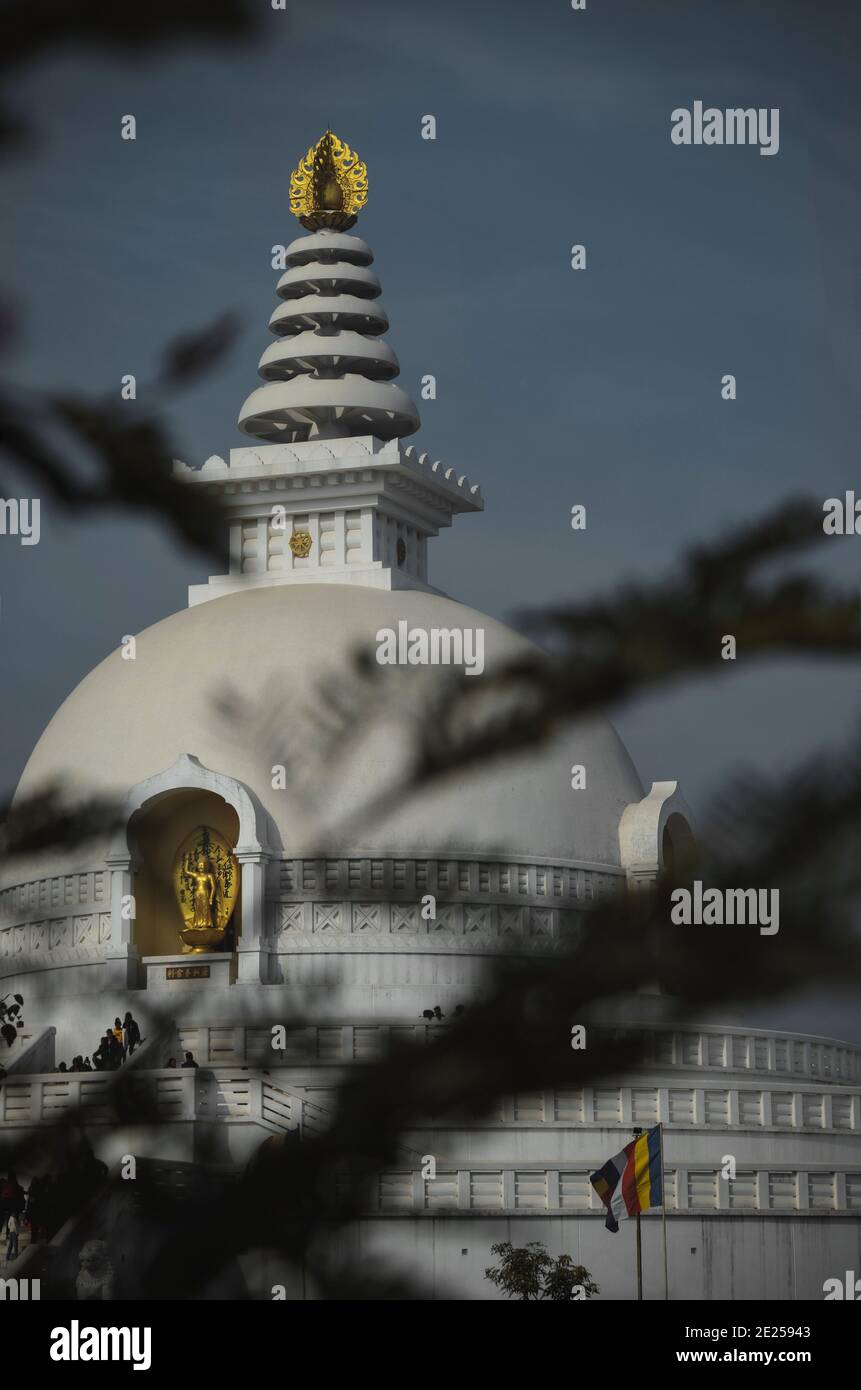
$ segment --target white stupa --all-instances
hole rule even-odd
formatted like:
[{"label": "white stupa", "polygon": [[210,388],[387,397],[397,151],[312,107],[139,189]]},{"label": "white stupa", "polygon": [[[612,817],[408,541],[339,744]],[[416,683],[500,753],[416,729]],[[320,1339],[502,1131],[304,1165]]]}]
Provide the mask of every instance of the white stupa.
[{"label": "white stupa", "polygon": [[[293,712],[314,703],[321,681],[347,673],[354,651],[404,621],[423,630],[483,630],[487,668],[526,644],[507,627],[454,601],[430,583],[427,544],[459,514],[483,511],[481,492],[463,473],[402,442],[419,429],[417,408],[401,387],[369,246],[349,231],[367,193],[364,165],[328,131],[296,170],[290,195],[307,233],[288,247],[261,378],[238,415],[249,444],[195,468],[177,463],[177,475],[221,500],[230,537],[230,571],[189,589],[189,607],[137,635],[134,659],[114,651],[69,695],[37,744],[18,786],[19,799],[60,778],[72,794],[111,794],[125,806],[120,830],[108,841],[25,865],[0,891],[0,957],[5,989],[25,995],[26,1036],[8,1056],[1,1125],[17,1132],[45,1123],[82,1097],[97,1108],[101,1075],[57,1076],[55,1061],[91,1051],[115,1015],[168,1013],[173,1032],[148,1040],[136,1059],[176,1127],[171,1156],[192,1159],[195,1126],[219,1123],[231,1158],[242,1164],[267,1135],[325,1126],[343,1070],[373,1055],[393,1033],[428,1041],[475,991],[496,952],[554,951],[594,901],[626,884],[653,880],[673,843],[691,833],[690,813],[674,780],[643,788],[616,731],[601,719],[574,728],[539,752],[471,771],[372,820],[360,815],[371,788],[396,779],[407,748],[394,731],[360,727],[337,797],[343,837],[321,849],[310,839],[308,806],[300,786],[278,775],[253,736],[267,700],[285,713],[273,733],[290,747]],[[491,1297],[483,1275],[493,1242],[539,1240],[587,1265],[609,1298],[634,1295],[629,1240],[610,1236],[587,1175],[631,1138],[632,1126],[665,1123],[671,1297],[821,1297],[822,1280],[857,1263],[857,1212],[861,1205],[861,1058],[856,1048],[830,1040],[712,1025],[656,1034],[650,1069],[591,1088],[511,1096],[492,1119],[460,1128],[439,1123],[408,1138],[415,1154],[436,1156],[434,1180],[416,1166],[381,1175],[360,1238],[436,1281],[441,1296]],[[217,948],[188,949],[203,927],[193,890],[183,919],[174,891],[179,873],[190,883],[201,826],[211,838],[197,875]],[[644,1217],[648,1297],[663,1294],[658,1217]],[[145,1139],[105,1127],[98,1134],[102,1155],[111,1162]],[[191,1049],[202,1070],[177,1074],[165,1062]],[[288,1023],[288,1049],[272,1063],[271,1027]],[[215,904],[239,888],[232,919],[219,927]],[[571,791],[571,765],[586,766],[586,790]],[[736,1156],[735,1179],[720,1176],[726,1153]],[[232,855],[238,881],[217,876]],[[420,911],[426,894],[437,903],[433,920]],[[269,1297],[263,1268],[251,1293]]]}]

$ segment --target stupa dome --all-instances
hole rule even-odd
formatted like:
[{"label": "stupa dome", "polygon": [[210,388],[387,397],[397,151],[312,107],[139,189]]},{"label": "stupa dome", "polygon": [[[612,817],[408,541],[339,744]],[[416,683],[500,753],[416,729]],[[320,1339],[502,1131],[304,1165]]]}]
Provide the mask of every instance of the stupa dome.
[{"label": "stupa dome", "polygon": [[[287,711],[312,702],[321,679],[347,669],[356,646],[374,647],[377,632],[405,620],[421,629],[484,629],[486,668],[527,646],[525,639],[495,620],[436,593],[313,583],[248,589],[198,604],[155,624],[137,637],[134,661],[115,651],[86,677],[61,706],[37,744],[21,779],[19,798],[56,776],[76,790],[124,796],[130,787],[164,771],[185,754],[251,787],[269,813],[287,853],[307,834],[305,811],[290,788],[273,790],[269,767],[257,759],[252,726],[262,692],[277,692]],[[427,854],[503,854],[619,867],[618,826],[625,806],[642,798],[642,786],[621,740],[607,720],[596,720],[567,731],[546,748],[461,773],[392,810],[392,814],[351,828],[350,843],[328,847],[334,852],[416,856]],[[354,761],[338,790],[339,810],[347,814],[397,771],[407,743],[384,726],[373,734],[360,729]],[[229,687],[248,716],[248,728],[230,727],[217,712],[216,701]],[[586,767],[587,787],[572,791],[571,766]],[[410,678],[433,678],[428,668],[410,668]],[[282,744],[289,751],[291,736],[288,718]]]}]

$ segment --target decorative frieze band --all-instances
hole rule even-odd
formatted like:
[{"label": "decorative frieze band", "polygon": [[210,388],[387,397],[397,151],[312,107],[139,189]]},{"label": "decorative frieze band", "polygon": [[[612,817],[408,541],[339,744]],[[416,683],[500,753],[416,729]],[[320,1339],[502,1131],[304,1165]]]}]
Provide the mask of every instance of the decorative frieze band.
[{"label": "decorative frieze band", "polygon": [[35,917],[50,917],[55,915],[50,909],[71,910],[83,907],[95,909],[110,904],[110,874],[107,869],[97,870],[33,880],[5,888],[0,894],[0,926],[31,921]]},{"label": "decorative frieze band", "polygon": [[432,918],[419,902],[407,903],[313,900],[276,903],[272,931],[279,952],[313,951],[420,950],[473,951],[552,947],[577,931],[577,913],[548,907],[508,906],[489,903],[437,903]]},{"label": "decorative frieze band", "polygon": [[284,859],[271,862],[269,885],[270,896],[293,899],[302,896],[369,899],[402,898],[418,901],[428,893],[452,901],[472,899],[506,900],[520,904],[555,905],[583,908],[625,886],[625,872],[620,868],[572,864],[554,864],[532,859],[475,859],[464,855],[447,858],[408,858],[367,856],[335,859]]},{"label": "decorative frieze band", "polygon": [[[111,917],[109,912],[90,913],[35,922],[0,929],[0,960],[7,961],[12,968],[31,969],[49,961],[53,965],[63,962],[78,963],[86,959],[102,960],[105,946],[111,936]],[[3,973],[9,974],[13,971],[7,967]]]}]

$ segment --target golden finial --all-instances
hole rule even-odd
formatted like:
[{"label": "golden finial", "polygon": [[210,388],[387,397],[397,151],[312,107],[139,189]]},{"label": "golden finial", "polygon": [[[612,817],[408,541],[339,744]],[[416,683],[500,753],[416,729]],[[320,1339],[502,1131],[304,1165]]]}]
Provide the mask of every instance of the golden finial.
[{"label": "golden finial", "polygon": [[324,227],[343,231],[355,225],[357,214],[367,201],[368,186],[366,166],[351,149],[328,128],[320,140],[310,148],[291,176],[290,191],[291,210],[305,228],[313,231]]}]

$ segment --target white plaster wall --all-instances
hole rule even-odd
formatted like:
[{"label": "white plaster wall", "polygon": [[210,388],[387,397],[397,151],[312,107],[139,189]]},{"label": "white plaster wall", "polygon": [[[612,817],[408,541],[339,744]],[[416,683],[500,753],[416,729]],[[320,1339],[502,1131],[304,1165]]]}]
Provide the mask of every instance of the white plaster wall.
[{"label": "white plaster wall", "polygon": [[[861,1225],[855,1217],[828,1215],[763,1216],[747,1215],[669,1216],[667,1222],[670,1299],[706,1301],[822,1300],[824,1279],[843,1276],[846,1269],[861,1270]],[[636,1299],[635,1222],[623,1222],[617,1235],[606,1231],[601,1216],[567,1216],[380,1218],[364,1222],[348,1238],[366,1261],[384,1259],[429,1283],[436,1298],[493,1299],[500,1297],[483,1276],[486,1267],[496,1262],[490,1245],[507,1240],[519,1246],[542,1240],[552,1255],[568,1253],[575,1262],[584,1264],[601,1287],[602,1300]],[[642,1218],[644,1295],[647,1300],[664,1299],[662,1236],[660,1213]],[[565,1316],[583,1318],[588,1329],[588,1305]],[[780,1322],[773,1308],[760,1321]],[[738,1321],[749,1321],[755,1310],[746,1309]]]}]

